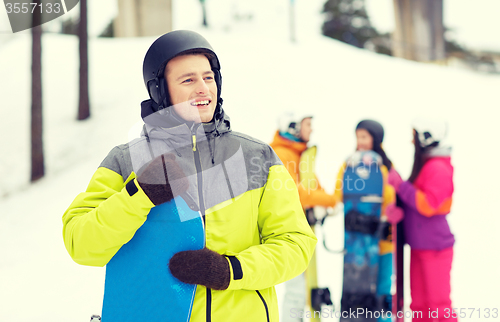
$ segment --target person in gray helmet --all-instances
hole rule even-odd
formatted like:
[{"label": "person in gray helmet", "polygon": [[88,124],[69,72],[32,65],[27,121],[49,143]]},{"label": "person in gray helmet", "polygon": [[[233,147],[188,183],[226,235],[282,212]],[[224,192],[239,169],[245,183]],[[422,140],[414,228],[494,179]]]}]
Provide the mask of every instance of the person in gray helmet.
[{"label": "person in gray helmet", "polygon": [[105,266],[123,244],[128,242],[145,221],[151,208],[180,195],[192,209],[201,211],[205,226],[205,249],[179,252],[166,264],[173,276],[186,283],[197,285],[190,321],[279,321],[277,298],[274,286],[301,274],[306,268],[314,250],[316,239],[303,214],[297,190],[292,178],[270,146],[247,135],[232,131],[229,118],[222,108],[220,61],[210,45],[201,35],[191,31],[180,30],[168,33],[158,38],[146,53],[143,70],[144,82],[150,97],[140,105],[144,125],[140,137],[128,143],[115,147],[102,162],[92,178],[86,191],[78,195],[63,216],[63,237],[67,250],[75,262],[83,265]]}]

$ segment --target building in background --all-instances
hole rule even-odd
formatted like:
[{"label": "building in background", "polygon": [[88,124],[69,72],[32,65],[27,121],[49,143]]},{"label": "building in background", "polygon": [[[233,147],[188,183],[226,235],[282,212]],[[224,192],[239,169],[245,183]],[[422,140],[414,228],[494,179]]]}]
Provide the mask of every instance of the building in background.
[{"label": "building in background", "polygon": [[161,35],[172,30],[172,0],[118,0],[118,13],[114,21],[113,28],[114,37],[131,37],[154,36]]}]

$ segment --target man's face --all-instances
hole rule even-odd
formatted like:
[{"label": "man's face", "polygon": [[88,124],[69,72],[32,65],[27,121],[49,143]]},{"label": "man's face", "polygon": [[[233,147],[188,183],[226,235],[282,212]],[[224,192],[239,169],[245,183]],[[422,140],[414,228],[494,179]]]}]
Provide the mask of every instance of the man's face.
[{"label": "man's face", "polygon": [[197,123],[204,122],[210,122],[213,117],[217,102],[217,87],[211,67],[207,57],[201,54],[194,55],[184,55],[173,58],[167,64],[165,70],[166,79],[171,102],[176,113],[183,119],[187,121],[193,121]]},{"label": "man's face", "polygon": [[369,132],[367,130],[363,129],[358,129],[357,131],[356,129],[357,146],[357,150],[360,151],[365,151],[372,150],[373,148],[373,139]]},{"label": "man's face", "polygon": [[306,118],[302,120],[300,130],[300,138],[305,142],[309,142],[311,133],[312,133],[312,127],[311,118]]}]

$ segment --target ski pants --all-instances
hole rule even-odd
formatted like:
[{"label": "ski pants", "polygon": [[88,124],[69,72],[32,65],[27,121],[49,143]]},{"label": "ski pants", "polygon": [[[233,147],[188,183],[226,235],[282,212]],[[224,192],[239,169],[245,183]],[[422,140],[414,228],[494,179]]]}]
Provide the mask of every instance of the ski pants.
[{"label": "ski pants", "polygon": [[453,247],[440,250],[411,250],[410,277],[410,283],[412,302],[410,307],[413,312],[413,317],[412,321],[427,322],[456,322],[457,318],[453,314],[450,296],[451,289],[450,284],[450,274],[453,256]]},{"label": "ski pants", "polygon": [[306,284],[305,273],[303,273],[292,279],[285,282],[285,294],[282,309],[280,316],[280,322],[302,322],[300,311],[303,313],[306,302]]}]

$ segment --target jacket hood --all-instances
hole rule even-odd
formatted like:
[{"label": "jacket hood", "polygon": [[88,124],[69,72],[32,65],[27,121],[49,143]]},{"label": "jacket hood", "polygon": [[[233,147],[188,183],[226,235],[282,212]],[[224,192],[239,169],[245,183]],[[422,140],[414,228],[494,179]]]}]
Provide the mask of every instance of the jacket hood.
[{"label": "jacket hood", "polygon": [[276,131],[273,141],[271,144],[272,148],[283,147],[294,151],[299,155],[307,149],[307,143],[305,142],[298,142],[290,140],[286,138],[285,138],[279,134],[279,131]]}]

